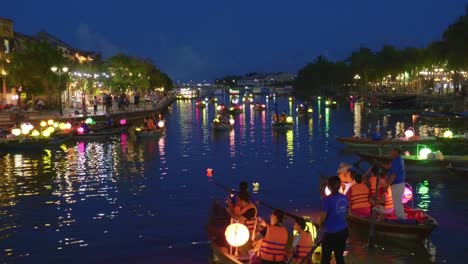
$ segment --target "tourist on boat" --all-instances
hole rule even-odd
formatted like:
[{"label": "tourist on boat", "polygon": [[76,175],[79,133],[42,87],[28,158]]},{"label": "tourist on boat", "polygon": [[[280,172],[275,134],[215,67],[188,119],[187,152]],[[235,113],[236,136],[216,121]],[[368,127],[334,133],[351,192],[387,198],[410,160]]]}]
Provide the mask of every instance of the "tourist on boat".
[{"label": "tourist on boat", "polygon": [[370,201],[372,202],[374,206],[374,210],[376,210],[379,214],[388,215],[393,215],[394,213],[394,208],[392,194],[391,187],[387,184],[385,175],[383,174],[379,174],[379,189],[377,194],[375,197],[371,197]]},{"label": "tourist on boat", "polygon": [[376,166],[372,166],[370,170],[370,176],[368,176],[366,180],[362,179],[363,182],[366,182],[366,184],[369,189],[369,197],[371,197],[375,194],[376,186],[376,181],[377,177],[380,173],[379,168]]},{"label": "tourist on boat", "polygon": [[393,202],[394,207],[396,216],[399,219],[406,219],[406,215],[404,209],[402,198],[405,187],[405,180],[406,174],[404,162],[403,158],[401,156],[401,149],[393,148],[390,153],[392,160],[390,164],[382,164],[384,168],[389,170],[388,175],[388,179],[387,181],[389,186],[391,186],[391,190]]},{"label": "tourist on boat", "polygon": [[341,163],[337,171],[339,177],[341,181],[341,185],[340,192],[345,194],[347,189],[354,183],[352,176],[351,166],[350,165],[345,163]]},{"label": "tourist on boat", "polygon": [[283,225],[284,212],[277,209],[270,215],[270,225],[263,220],[260,224],[264,229],[258,233],[254,240],[255,241],[261,240],[261,245],[258,253],[261,260],[263,264],[278,263],[283,263],[286,259],[286,246],[288,239],[288,231]]},{"label": "tourist on boat", "polygon": [[333,176],[328,179],[327,185],[332,194],[323,198],[322,205],[322,210],[320,213],[320,223],[321,229],[324,229],[324,234],[322,238],[322,254],[321,263],[330,263],[332,252],[334,252],[335,259],[337,264],[343,264],[344,262],[343,253],[345,248],[348,235],[348,231],[346,222],[346,218],[349,207],[348,197],[338,192],[341,186],[341,179],[337,176]]},{"label": "tourist on boat", "polygon": [[293,263],[297,264],[298,263],[310,263],[310,261],[301,262],[310,252],[313,249],[314,243],[312,236],[306,224],[306,221],[302,218],[296,218],[294,226],[294,229],[297,233],[293,240],[292,246],[293,254]]},{"label": "tourist on boat", "polygon": [[156,128],[156,127],[155,123],[153,119],[149,117],[145,117],[145,125],[144,130],[148,131],[155,130]]},{"label": "tourist on boat", "polygon": [[237,197],[238,199],[237,203],[233,210],[229,207],[225,209],[231,217],[233,219],[243,224],[249,229],[251,236],[254,234],[256,223],[257,213],[257,209],[254,203],[251,202],[249,194],[245,191],[243,191],[238,193]]},{"label": "tourist on boat", "polygon": [[352,185],[346,194],[349,200],[351,212],[361,216],[367,217],[370,216],[371,210],[371,205],[369,201],[369,190],[367,186],[362,182],[362,175],[356,175],[354,179],[355,179],[356,183]]}]

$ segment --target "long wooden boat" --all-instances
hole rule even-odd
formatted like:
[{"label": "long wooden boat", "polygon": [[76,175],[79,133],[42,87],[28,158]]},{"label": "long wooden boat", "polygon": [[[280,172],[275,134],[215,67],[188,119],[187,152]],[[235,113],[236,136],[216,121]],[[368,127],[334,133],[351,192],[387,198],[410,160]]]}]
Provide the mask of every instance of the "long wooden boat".
[{"label": "long wooden boat", "polygon": [[[432,217],[426,214],[427,219],[420,223],[401,223],[396,220],[385,219],[376,221],[375,224],[375,231],[377,236],[386,238],[402,240],[407,240],[416,241],[420,242],[427,238],[438,225],[437,221]],[[366,217],[359,216],[353,213],[349,213],[347,219],[350,228],[354,228],[366,230],[369,230],[369,226],[371,222],[370,218]]]},{"label": "long wooden boat", "polygon": [[435,138],[431,137],[415,139],[405,139],[383,140],[373,140],[369,138],[347,137],[337,137],[337,140],[342,143],[349,147],[362,148],[385,146],[391,147],[394,146],[407,146],[405,147],[415,146],[418,144],[430,144],[435,143]]},{"label": "long wooden boat", "polygon": [[266,109],[266,105],[265,104],[261,104],[257,103],[253,106],[253,110],[256,111],[262,111]]},{"label": "long wooden boat", "polygon": [[159,129],[155,130],[150,130],[152,131],[144,130],[139,130],[141,131],[135,130],[135,134],[137,138],[157,138],[163,135],[164,133],[164,129]]},{"label": "long wooden boat", "polygon": [[[442,160],[432,159],[422,159],[416,155],[404,155],[400,156],[404,159],[406,166],[418,166],[426,168],[445,167],[454,165],[459,166],[468,166],[468,155],[444,155],[444,158]],[[376,160],[388,163],[392,160],[390,156],[382,156],[365,153],[358,153],[359,156],[365,160],[371,161]]]},{"label": "long wooden boat", "polygon": [[228,124],[220,122],[212,122],[212,127],[214,131],[228,131],[232,129],[234,127],[230,124]]},{"label": "long wooden boat", "polygon": [[273,122],[272,124],[272,128],[275,130],[289,130],[293,129],[294,123],[278,122]]},{"label": "long wooden boat", "polygon": [[105,138],[118,135],[123,132],[122,129],[123,128],[118,127],[117,128],[101,129],[103,130],[95,131],[91,130],[89,133],[85,133],[81,134],[78,133],[74,135],[74,138],[77,139],[81,140],[84,139],[88,139]]},{"label": "long wooden boat", "polygon": [[69,135],[63,135],[59,136],[45,138],[24,138],[4,139],[0,139],[0,150],[17,151],[34,151],[47,149],[52,147],[57,146],[65,142],[72,137]]}]

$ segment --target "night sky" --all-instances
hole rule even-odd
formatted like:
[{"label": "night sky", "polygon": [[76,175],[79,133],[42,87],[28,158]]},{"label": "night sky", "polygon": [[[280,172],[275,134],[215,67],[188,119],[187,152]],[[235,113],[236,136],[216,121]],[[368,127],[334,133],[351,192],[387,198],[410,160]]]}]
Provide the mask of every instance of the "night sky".
[{"label": "night sky", "polygon": [[33,0],[11,0],[0,3],[0,17],[13,18],[15,31],[27,34],[33,34],[41,30],[47,31],[68,43],[81,49],[101,52],[106,58],[120,52],[153,59],[162,70],[168,72],[174,80],[211,80],[226,74],[238,74],[255,71],[260,72],[287,71],[294,72],[322,53],[331,59],[342,59],[361,46],[377,49],[384,44],[391,44],[402,47],[411,45],[421,47],[440,37],[445,28],[464,12],[467,0],[394,0],[390,1],[376,0],[235,0],[132,0],[91,0],[69,1]]}]

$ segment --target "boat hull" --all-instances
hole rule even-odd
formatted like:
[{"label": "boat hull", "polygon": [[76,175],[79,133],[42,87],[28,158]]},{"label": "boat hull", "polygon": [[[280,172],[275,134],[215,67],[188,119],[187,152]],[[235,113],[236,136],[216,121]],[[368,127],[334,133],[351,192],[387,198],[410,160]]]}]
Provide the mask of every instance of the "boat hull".
[{"label": "boat hull", "polygon": [[272,126],[273,129],[276,130],[292,130],[294,125],[295,124],[285,123],[273,123]]},{"label": "boat hull", "polygon": [[19,141],[21,140],[0,140],[0,150],[17,151],[34,151],[47,149],[52,148],[68,141],[71,137],[68,135],[62,136],[53,138],[43,139],[34,139]]},{"label": "boat hull", "polygon": [[226,131],[230,131],[233,127],[232,125],[228,124],[221,124],[223,123],[215,124],[213,122],[212,127],[214,131],[219,131],[221,132]]},{"label": "boat hull", "polygon": [[344,144],[349,147],[360,148],[364,148],[387,147],[398,147],[396,146],[405,147],[410,147],[415,146],[419,144],[431,144],[435,142],[434,138],[421,139],[417,140],[378,140],[378,141],[370,139],[365,138],[347,137],[337,137],[337,139],[340,143]]},{"label": "boat hull", "polygon": [[[412,155],[410,156],[402,156],[405,162],[405,166],[413,166],[420,167],[425,169],[437,167],[440,168],[444,168],[448,166],[467,167],[468,165],[468,155],[452,156],[448,156],[450,155],[444,156],[443,160],[418,159],[417,156]],[[365,160],[369,161],[376,160],[388,163],[390,163],[392,159],[388,156],[382,156],[362,153],[358,153],[359,156]]]},{"label": "boat hull", "polygon": [[161,136],[164,132],[164,130],[157,130],[153,131],[135,131],[135,134],[137,138],[157,138]]}]

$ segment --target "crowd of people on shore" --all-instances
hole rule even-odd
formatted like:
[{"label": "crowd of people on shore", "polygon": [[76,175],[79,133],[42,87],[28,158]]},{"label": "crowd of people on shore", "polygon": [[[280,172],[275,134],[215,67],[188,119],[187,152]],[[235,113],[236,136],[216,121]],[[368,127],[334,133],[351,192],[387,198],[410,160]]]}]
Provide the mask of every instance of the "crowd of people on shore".
[{"label": "crowd of people on shore", "polygon": [[320,257],[310,254],[314,248],[314,241],[307,224],[303,218],[294,218],[294,226],[295,234],[289,247],[290,236],[288,230],[284,225],[285,212],[277,209],[273,211],[268,222],[259,218],[256,200],[252,199],[248,191],[248,186],[246,182],[241,182],[239,186],[239,192],[230,196],[227,201],[226,211],[234,222],[242,223],[249,229],[251,240],[239,249],[239,254],[250,254],[252,263],[261,263],[265,264],[278,263],[312,263],[312,259],[320,259],[316,262],[329,264],[333,257],[336,264],[344,263],[343,255],[348,237],[348,229],[346,220],[348,213],[358,214],[364,217],[370,217],[372,208],[382,215],[395,214],[397,219],[406,219],[402,198],[406,171],[398,149],[394,149],[390,152],[394,160],[389,164],[380,164],[389,171],[386,175],[375,165],[363,175],[369,175],[364,177],[354,172],[350,166],[340,166],[337,176],[329,177],[326,184],[327,194],[323,195],[321,211],[318,223],[321,232],[320,239],[322,247]]}]

